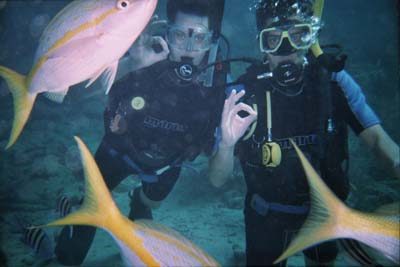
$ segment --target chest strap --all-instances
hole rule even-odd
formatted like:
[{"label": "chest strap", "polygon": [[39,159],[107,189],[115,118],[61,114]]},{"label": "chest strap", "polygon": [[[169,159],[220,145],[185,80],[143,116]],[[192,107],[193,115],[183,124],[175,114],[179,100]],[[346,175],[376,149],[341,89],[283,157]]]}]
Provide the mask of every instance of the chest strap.
[{"label": "chest strap", "polygon": [[160,175],[171,168],[174,167],[180,166],[179,162],[182,161],[180,157],[170,164],[156,170],[150,173],[144,171],[126,154],[122,154],[118,152],[118,151],[111,147],[108,147],[108,153],[113,157],[120,157],[120,158],[126,165],[127,166],[136,172],[139,178],[143,181],[149,183],[154,183],[158,182],[158,176]]}]

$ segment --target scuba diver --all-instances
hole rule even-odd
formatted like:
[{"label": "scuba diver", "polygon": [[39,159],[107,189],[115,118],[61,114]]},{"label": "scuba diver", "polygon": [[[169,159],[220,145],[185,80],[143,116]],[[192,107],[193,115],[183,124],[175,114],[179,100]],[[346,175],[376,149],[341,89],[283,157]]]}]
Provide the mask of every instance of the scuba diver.
[{"label": "scuba diver", "polygon": [[[129,52],[129,56],[120,62],[121,71],[118,75],[119,81],[113,85],[109,95],[109,100],[104,115],[105,134],[95,155],[95,159],[110,191],[129,175],[136,174],[141,180],[141,185],[130,192],[130,208],[129,218],[133,220],[144,218],[152,219],[151,209],[159,207],[161,202],[170,193],[178,179],[183,161],[192,161],[202,152],[210,155],[215,143],[214,134],[219,122],[225,96],[225,87],[229,68],[223,64],[217,65],[204,71],[199,71],[201,67],[219,60],[223,60],[221,26],[224,8],[224,0],[168,0],[166,9],[168,21],[164,30],[157,33],[163,24],[155,21],[148,27],[153,27],[155,32],[146,31],[138,42],[133,45]],[[78,265],[82,263],[89,249],[95,234],[95,228],[87,226],[74,226],[72,238],[68,227],[63,228],[57,243],[55,253],[59,262],[65,265]]]},{"label": "scuba diver", "polygon": [[[290,140],[291,138],[302,150],[330,188],[341,200],[345,200],[349,192],[349,182],[346,170],[346,163],[348,158],[347,143],[347,125],[381,159],[393,169],[395,176],[400,178],[400,162],[399,147],[382,128],[380,120],[367,103],[360,87],[344,69],[346,57],[324,52],[319,45],[317,37],[320,30],[323,0],[259,0],[255,6],[259,46],[264,58],[253,64],[248,68],[246,73],[239,78],[224,105],[221,122],[221,139],[216,153],[210,161],[210,180],[214,186],[219,187],[226,182],[233,169],[235,154],[239,158],[247,186],[244,210],[246,238],[246,256],[247,266],[270,266],[286,248],[292,238],[302,225],[309,211],[309,190],[303,169]],[[331,241],[309,248],[304,251],[306,265],[330,266],[336,257],[338,252],[335,242]],[[286,260],[279,265],[286,266]]]}]

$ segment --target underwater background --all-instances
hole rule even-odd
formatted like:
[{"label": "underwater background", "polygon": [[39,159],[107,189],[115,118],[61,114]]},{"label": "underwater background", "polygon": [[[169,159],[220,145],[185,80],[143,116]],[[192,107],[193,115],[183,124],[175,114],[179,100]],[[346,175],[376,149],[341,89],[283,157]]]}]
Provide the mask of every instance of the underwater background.
[{"label": "underwater background", "polygon": [[[20,224],[42,224],[55,218],[56,198],[64,193],[77,203],[82,194],[83,188],[82,170],[74,135],[79,135],[93,153],[103,137],[103,112],[107,99],[97,82],[85,90],[82,83],[73,87],[62,104],[51,103],[42,96],[38,97],[30,118],[16,144],[10,150],[4,150],[11,128],[13,117],[12,97],[4,81],[0,81],[0,247],[7,259],[9,266],[40,266],[45,264],[21,240]],[[362,87],[368,102],[381,119],[384,128],[396,142],[400,144],[399,0],[326,0],[323,17],[324,25],[320,38],[320,44],[341,44],[348,57],[346,69]],[[242,211],[245,186],[239,165],[235,168],[234,179],[220,189],[213,188],[206,177],[207,157],[200,156],[183,171],[177,185],[160,208],[154,211],[155,220],[176,229],[206,251],[224,266],[243,265],[242,255],[244,250],[244,225]],[[24,74],[29,72],[41,32],[54,15],[69,2],[55,0],[7,1],[1,0],[0,5],[0,64]],[[350,206],[366,211],[373,210],[382,204],[400,200],[400,180],[393,178],[351,132],[349,141],[351,192],[347,202]],[[226,0],[223,33],[230,41],[231,57],[259,57],[256,37],[255,17],[251,7],[254,0]],[[103,231],[98,231],[92,247],[83,266],[118,266],[120,262],[117,247],[112,239]],[[124,180],[113,192],[113,196],[123,212],[127,215],[129,203],[128,193],[139,181],[133,177]],[[234,63],[232,67],[234,76],[240,75],[245,70],[246,64]],[[165,0],[159,0],[156,14],[165,19]],[[303,264],[301,255],[289,259],[289,265],[295,266]],[[51,238],[59,229],[50,228],[45,230]],[[57,262],[49,262],[46,266],[58,266]],[[340,263],[345,264],[343,259],[339,258]]]}]

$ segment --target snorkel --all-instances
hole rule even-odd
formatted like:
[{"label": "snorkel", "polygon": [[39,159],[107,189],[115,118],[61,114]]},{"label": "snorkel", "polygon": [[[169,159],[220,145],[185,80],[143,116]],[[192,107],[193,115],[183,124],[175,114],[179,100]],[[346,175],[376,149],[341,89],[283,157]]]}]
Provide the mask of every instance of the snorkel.
[{"label": "snorkel", "polygon": [[[321,21],[323,10],[324,4],[324,0],[316,0],[313,6],[313,10],[314,16],[315,17],[319,19],[319,21]],[[315,43],[311,46],[311,50],[314,56],[317,58],[323,54],[323,52],[319,44],[319,41],[317,36],[316,39]]]},{"label": "snorkel", "polygon": [[[318,37],[313,45],[312,44],[311,50],[313,54],[317,59],[320,64],[326,69],[329,71],[334,72],[338,72],[344,69],[345,62],[347,58],[346,54],[339,57],[334,56],[326,54],[321,48],[318,39]],[[323,10],[324,4],[324,0],[316,0],[313,6],[313,11],[314,17],[320,20],[321,21]]]}]

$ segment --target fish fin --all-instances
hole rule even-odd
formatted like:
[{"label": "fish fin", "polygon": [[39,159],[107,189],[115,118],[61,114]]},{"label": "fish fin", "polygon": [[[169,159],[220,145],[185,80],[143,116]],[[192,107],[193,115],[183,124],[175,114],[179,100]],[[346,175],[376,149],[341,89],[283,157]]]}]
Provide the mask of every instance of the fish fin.
[{"label": "fish fin", "polygon": [[89,81],[85,86],[85,88],[86,88],[93,84],[100,76],[101,74],[101,80],[102,84],[105,89],[105,93],[108,94],[111,87],[115,80],[116,75],[118,68],[118,61],[115,62],[117,63],[114,63],[106,69],[102,69],[92,77]]},{"label": "fish fin", "polygon": [[95,82],[100,76],[104,71],[106,69],[102,69],[94,75],[88,82],[85,86],[85,88],[87,88]]},{"label": "fish fin", "polygon": [[44,92],[43,95],[48,99],[54,102],[58,103],[62,103],[64,99],[68,92],[69,88],[67,88],[60,91],[61,90],[54,91],[56,92]]},{"label": "fish fin", "polygon": [[16,141],[21,133],[23,128],[27,121],[29,117],[34,103],[36,98],[37,94],[33,94],[29,93],[28,87],[26,84],[26,76],[20,74],[14,71],[3,66],[0,66],[0,76],[4,78],[13,96],[14,106],[14,118],[11,132],[10,137],[5,149],[10,148]]},{"label": "fish fin", "polygon": [[109,229],[110,224],[114,224],[113,220],[117,221],[123,216],[114,202],[110,193],[106,186],[99,169],[93,157],[88,149],[82,141],[78,137],[74,137],[78,144],[84,168],[85,180],[85,197],[82,204],[79,209],[62,218],[47,224],[39,227],[51,226],[72,225],[89,225]]},{"label": "fish fin", "polygon": [[349,214],[348,209],[334,194],[323,181],[304,155],[294,142],[291,140],[292,143],[299,157],[307,178],[308,183],[310,187],[311,201],[311,207],[310,212],[304,224],[295,238],[281,256],[280,256],[273,262],[275,264],[309,247],[331,239],[340,237],[337,230],[338,222],[348,214]]},{"label": "fish fin", "polygon": [[115,61],[113,64],[108,67],[102,75],[101,80],[102,78],[102,83],[105,89],[105,94],[108,94],[113,84],[117,73],[118,67],[118,61]]}]

